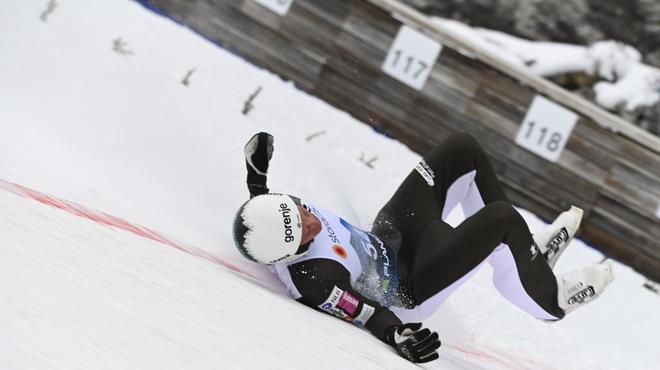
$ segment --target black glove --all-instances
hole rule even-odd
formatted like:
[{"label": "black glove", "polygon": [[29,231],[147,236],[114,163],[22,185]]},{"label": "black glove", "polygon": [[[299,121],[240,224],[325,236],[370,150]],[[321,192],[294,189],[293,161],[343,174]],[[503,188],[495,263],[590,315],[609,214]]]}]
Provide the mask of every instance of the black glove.
[{"label": "black glove", "polygon": [[262,194],[268,193],[267,182],[267,174],[270,158],[271,160],[274,148],[273,144],[274,140],[273,136],[264,132],[260,132],[252,137],[246,144],[244,149],[246,161],[246,166],[248,171],[247,182],[251,197]]},{"label": "black glove", "polygon": [[422,329],[422,323],[409,323],[404,325],[393,326],[387,329],[386,334],[387,343],[394,347],[397,351],[399,355],[412,362],[419,363],[425,363],[437,359],[439,356],[436,351],[440,346],[440,341],[436,332],[432,332],[428,329]]}]

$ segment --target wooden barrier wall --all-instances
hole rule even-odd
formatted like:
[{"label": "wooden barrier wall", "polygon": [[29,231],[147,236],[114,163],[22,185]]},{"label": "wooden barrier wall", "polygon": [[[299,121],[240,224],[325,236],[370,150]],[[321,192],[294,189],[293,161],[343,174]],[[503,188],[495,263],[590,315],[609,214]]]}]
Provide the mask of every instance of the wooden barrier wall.
[{"label": "wooden barrier wall", "polygon": [[[651,278],[660,282],[660,140],[635,131],[598,108],[546,82],[500,66],[456,40],[442,34],[424,21],[414,21],[419,14],[405,16],[384,5],[385,0],[261,0],[274,6],[291,5],[283,16],[253,0],[146,0],[176,20],[252,62],[294,82],[299,88],[317,96],[423,154],[449,134],[456,132],[467,132],[477,137],[487,150],[512,202],[535,213],[548,221],[573,204],[586,210],[580,237]],[[515,140],[532,102],[538,94],[573,110],[577,121],[558,160],[550,161],[518,145]],[[444,45],[423,87],[418,90],[383,72],[383,65],[404,20],[409,27]]]}]

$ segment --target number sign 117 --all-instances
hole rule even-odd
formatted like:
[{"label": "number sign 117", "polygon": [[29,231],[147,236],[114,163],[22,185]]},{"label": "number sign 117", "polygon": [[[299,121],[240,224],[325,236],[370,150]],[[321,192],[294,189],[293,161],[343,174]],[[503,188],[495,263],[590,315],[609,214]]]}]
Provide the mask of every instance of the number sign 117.
[{"label": "number sign 117", "polygon": [[389,50],[386,58],[382,66],[382,70],[389,75],[414,88],[420,90],[422,89],[441,50],[442,46],[434,40],[413,29],[402,25]]}]

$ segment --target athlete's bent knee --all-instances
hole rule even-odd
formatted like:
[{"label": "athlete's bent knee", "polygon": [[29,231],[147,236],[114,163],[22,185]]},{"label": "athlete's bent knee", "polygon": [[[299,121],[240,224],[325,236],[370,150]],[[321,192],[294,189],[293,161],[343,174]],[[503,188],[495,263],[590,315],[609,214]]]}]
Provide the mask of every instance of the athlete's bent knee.
[{"label": "athlete's bent knee", "polygon": [[482,151],[483,149],[477,140],[471,135],[467,133],[457,133],[453,134],[446,139],[445,144],[449,146],[454,149],[458,150],[464,154],[477,151]]},{"label": "athlete's bent knee", "polygon": [[489,215],[490,220],[495,223],[504,226],[520,224],[525,222],[521,215],[516,211],[510,203],[503,201],[497,201],[487,204],[485,207]]}]

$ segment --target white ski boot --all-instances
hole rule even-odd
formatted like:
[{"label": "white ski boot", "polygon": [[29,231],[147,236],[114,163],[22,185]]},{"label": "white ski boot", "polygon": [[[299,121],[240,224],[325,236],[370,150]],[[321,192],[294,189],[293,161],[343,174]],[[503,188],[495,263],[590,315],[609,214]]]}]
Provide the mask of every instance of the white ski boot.
[{"label": "white ski boot", "polygon": [[605,289],[615,278],[612,265],[609,259],[598,264],[586,267],[582,269],[563,274],[557,277],[558,289],[558,301],[559,307],[563,309],[566,314],[581,306],[592,301],[602,293]]},{"label": "white ski boot", "polygon": [[580,226],[581,221],[583,214],[583,209],[573,206],[569,210],[562,212],[553,222],[540,232],[534,235],[533,238],[537,245],[539,250],[543,255],[552,270],[558,259],[575,235]]}]

